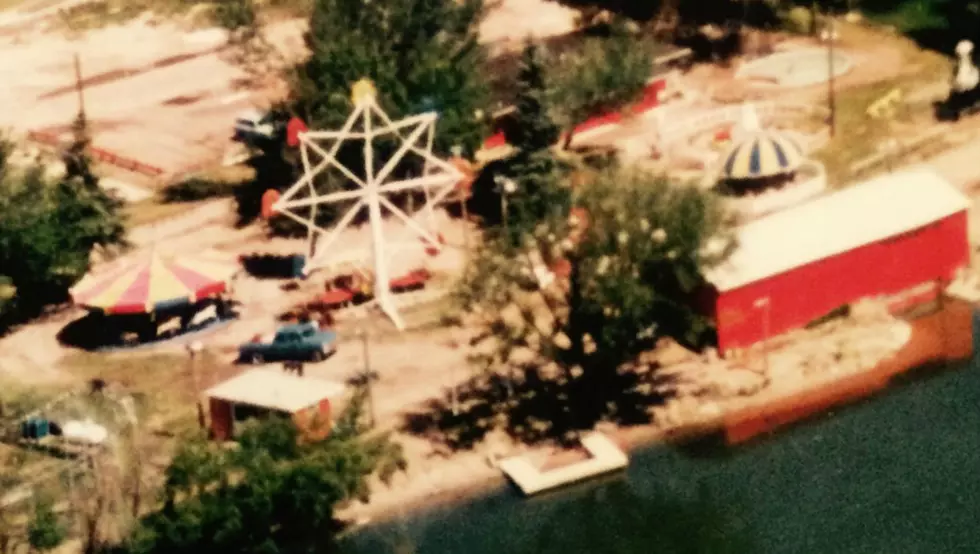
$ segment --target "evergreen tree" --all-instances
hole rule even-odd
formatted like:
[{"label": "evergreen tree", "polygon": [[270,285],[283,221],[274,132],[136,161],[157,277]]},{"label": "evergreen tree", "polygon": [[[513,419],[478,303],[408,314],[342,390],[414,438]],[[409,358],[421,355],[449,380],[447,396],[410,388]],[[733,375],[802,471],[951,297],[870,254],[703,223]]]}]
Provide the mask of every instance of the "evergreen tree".
[{"label": "evergreen tree", "polygon": [[536,43],[529,41],[525,46],[522,54],[520,70],[517,83],[517,97],[515,103],[515,124],[506,130],[505,134],[508,143],[516,148],[522,153],[536,153],[550,150],[558,140],[561,129],[551,116],[547,99],[547,91],[545,60],[540,48]]},{"label": "evergreen tree", "polygon": [[[554,156],[553,149],[560,133],[560,128],[551,118],[546,77],[545,61],[538,45],[528,41],[523,51],[521,68],[518,78],[513,124],[504,132],[508,142],[516,151],[513,157],[508,160],[503,171],[517,187],[506,199],[513,208],[508,216],[506,233],[508,246],[519,246],[525,234],[532,233],[539,224],[552,217],[564,217],[570,205],[570,191],[563,183],[563,168]],[[507,194],[506,190],[497,190],[501,194]]]}]

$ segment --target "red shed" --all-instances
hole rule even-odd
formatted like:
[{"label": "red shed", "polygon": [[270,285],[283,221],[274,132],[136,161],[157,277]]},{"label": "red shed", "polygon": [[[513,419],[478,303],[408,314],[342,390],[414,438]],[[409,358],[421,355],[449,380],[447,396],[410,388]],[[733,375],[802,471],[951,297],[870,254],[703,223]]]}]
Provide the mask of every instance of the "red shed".
[{"label": "red shed", "polygon": [[738,249],[726,263],[708,273],[710,310],[717,324],[719,352],[746,347],[772,336],[802,326],[832,310],[866,297],[897,294],[916,287],[951,281],[956,271],[968,264],[970,252],[967,225],[968,199],[933,171],[916,169],[880,177],[748,223],[737,230]]},{"label": "red shed", "polygon": [[256,369],[245,372],[206,391],[209,400],[213,437],[218,440],[231,440],[235,433],[234,424],[255,417],[260,417],[270,414],[280,414],[291,418],[305,431],[312,433],[314,438],[323,438],[330,432],[332,412],[338,409],[345,396],[346,388],[343,384],[319,379],[298,376],[268,369]]}]

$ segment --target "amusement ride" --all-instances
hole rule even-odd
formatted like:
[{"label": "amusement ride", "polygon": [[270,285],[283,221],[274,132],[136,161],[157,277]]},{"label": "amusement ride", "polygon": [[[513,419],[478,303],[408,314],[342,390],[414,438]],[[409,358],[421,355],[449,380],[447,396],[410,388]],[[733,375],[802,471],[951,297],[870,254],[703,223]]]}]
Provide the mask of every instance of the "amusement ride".
[{"label": "amusement ride", "polygon": [[[340,301],[357,299],[376,304],[400,330],[405,327],[391,289],[411,289],[429,277],[425,269],[417,269],[402,277],[391,279],[390,261],[393,255],[421,247],[429,255],[437,255],[443,248],[443,237],[435,229],[434,209],[466,180],[467,175],[454,160],[444,160],[432,153],[438,113],[429,111],[393,121],[378,103],[376,89],[371,81],[363,78],[352,87],[353,110],[339,130],[307,130],[301,122],[290,125],[289,144],[299,147],[304,174],[280,196],[277,191],[267,191],[267,201],[271,207],[268,215],[277,214],[287,217],[307,228],[307,248],[303,276],[323,268],[328,270],[347,265],[357,268],[360,279],[351,278],[334,291]],[[338,242],[365,207],[372,240],[370,254],[360,249],[338,249]],[[420,211],[428,216],[424,224],[394,203],[389,196],[419,191],[424,192],[425,202]],[[336,170],[355,186],[350,190],[322,193],[317,190],[317,178],[330,169]],[[362,168],[349,168],[336,158],[344,142],[363,141]],[[324,228],[316,219],[319,206],[354,202],[331,229]],[[388,242],[385,231],[385,211],[402,222],[414,240],[407,242]],[[400,145],[381,165],[375,140],[395,138]],[[420,174],[405,176],[405,160],[410,155],[422,163]]]}]

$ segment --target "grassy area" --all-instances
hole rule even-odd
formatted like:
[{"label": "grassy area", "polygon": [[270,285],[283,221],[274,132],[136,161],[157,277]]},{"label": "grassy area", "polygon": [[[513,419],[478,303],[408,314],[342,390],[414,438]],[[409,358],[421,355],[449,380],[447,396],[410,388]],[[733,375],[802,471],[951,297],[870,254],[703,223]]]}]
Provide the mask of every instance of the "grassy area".
[{"label": "grassy area", "polygon": [[111,386],[122,386],[129,392],[140,398],[151,424],[163,426],[172,431],[193,424],[195,412],[195,388],[205,389],[212,384],[216,376],[228,368],[216,356],[205,351],[195,363],[199,381],[196,387],[188,356],[182,353],[102,353],[76,352],[67,356],[63,361],[64,368],[81,381],[101,378]]},{"label": "grassy area", "polygon": [[129,228],[133,228],[158,223],[182,214],[199,206],[205,202],[175,203],[167,203],[161,198],[153,197],[142,201],[128,204],[123,208]]},{"label": "grassy area", "polygon": [[[228,4],[235,2],[244,3],[239,0],[103,0],[99,2],[93,2],[68,10],[63,14],[62,21],[65,27],[72,30],[84,30],[103,27],[126,22],[148,13],[167,19],[182,18],[193,26],[211,26],[219,24],[215,8],[219,3]],[[310,0],[256,0],[255,3],[262,13],[274,18],[297,16],[308,12]],[[21,0],[0,0],[0,6],[4,2],[16,2]]]},{"label": "grassy area", "polygon": [[939,2],[919,0],[894,0],[887,3],[887,9],[877,9],[873,6],[862,6],[868,18],[879,24],[891,26],[903,33],[913,32],[924,29],[942,28],[948,25]]},{"label": "grassy area", "polygon": [[912,138],[897,130],[903,127],[912,128],[933,121],[931,104],[925,102],[916,104],[900,103],[892,119],[874,119],[866,111],[877,100],[897,88],[905,95],[941,79],[949,69],[949,61],[937,53],[921,49],[911,40],[883,30],[861,26],[842,25],[840,33],[843,42],[853,42],[857,46],[883,41],[895,44],[902,56],[902,73],[894,77],[877,83],[841,91],[836,96],[836,134],[829,144],[814,155],[826,165],[831,186],[844,186],[858,177],[852,170],[854,164],[878,153],[881,144],[893,138],[905,139]]}]

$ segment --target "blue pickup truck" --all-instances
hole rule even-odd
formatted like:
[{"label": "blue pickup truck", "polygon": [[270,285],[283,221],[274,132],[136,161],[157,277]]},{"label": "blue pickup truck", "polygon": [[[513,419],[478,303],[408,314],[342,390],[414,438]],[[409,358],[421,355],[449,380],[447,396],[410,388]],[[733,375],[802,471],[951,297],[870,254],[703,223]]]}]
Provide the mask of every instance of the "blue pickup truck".
[{"label": "blue pickup truck", "polygon": [[269,361],[296,361],[305,360],[320,361],[331,355],[336,351],[337,336],[334,331],[321,331],[315,323],[302,323],[282,327],[270,338],[257,337],[250,342],[242,344],[239,348],[239,359],[243,361],[259,364]]}]

